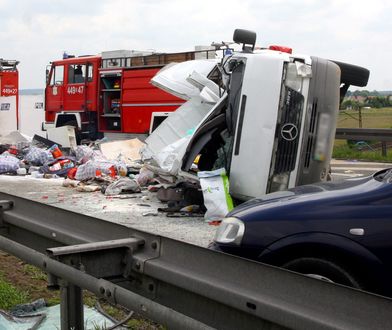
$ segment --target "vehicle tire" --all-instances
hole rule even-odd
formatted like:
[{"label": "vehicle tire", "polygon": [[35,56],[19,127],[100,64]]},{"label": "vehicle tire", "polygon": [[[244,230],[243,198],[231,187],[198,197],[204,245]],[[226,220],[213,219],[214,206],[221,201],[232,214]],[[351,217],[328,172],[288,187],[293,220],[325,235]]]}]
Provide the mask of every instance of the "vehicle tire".
[{"label": "vehicle tire", "polygon": [[332,61],[335,63],[340,67],[341,73],[341,83],[343,83],[360,87],[363,87],[367,85],[369,79],[369,75],[370,73],[368,69],[358,66],[350,64],[337,61]]},{"label": "vehicle tire", "polygon": [[348,271],[339,265],[332,261],[318,258],[310,257],[305,257],[301,258],[295,259],[284,264],[282,267],[283,268],[293,271],[315,278],[352,287],[360,289],[362,288],[359,281]]}]

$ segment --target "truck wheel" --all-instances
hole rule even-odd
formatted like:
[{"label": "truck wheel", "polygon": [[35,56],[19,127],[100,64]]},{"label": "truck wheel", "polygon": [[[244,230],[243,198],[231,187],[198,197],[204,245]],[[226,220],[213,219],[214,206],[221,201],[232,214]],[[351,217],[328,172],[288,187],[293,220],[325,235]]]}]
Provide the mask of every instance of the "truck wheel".
[{"label": "truck wheel", "polygon": [[334,262],[328,260],[310,257],[305,257],[292,260],[288,262],[282,266],[283,268],[297,272],[308,276],[326,281],[340,284],[360,289],[362,288],[359,281],[352,275],[346,270],[339,265]]},{"label": "truck wheel", "polygon": [[358,66],[350,64],[337,61],[332,61],[335,63],[340,67],[341,73],[341,83],[343,83],[360,87],[363,87],[367,85],[370,73],[368,69]]}]

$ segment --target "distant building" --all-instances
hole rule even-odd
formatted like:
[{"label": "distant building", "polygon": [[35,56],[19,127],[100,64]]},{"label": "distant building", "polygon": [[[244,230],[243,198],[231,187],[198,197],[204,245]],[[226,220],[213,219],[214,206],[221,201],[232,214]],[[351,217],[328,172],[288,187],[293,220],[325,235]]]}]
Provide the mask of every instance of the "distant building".
[{"label": "distant building", "polygon": [[367,97],[358,95],[352,95],[346,98],[345,99],[345,100],[349,100],[355,102],[364,103],[366,101]]}]

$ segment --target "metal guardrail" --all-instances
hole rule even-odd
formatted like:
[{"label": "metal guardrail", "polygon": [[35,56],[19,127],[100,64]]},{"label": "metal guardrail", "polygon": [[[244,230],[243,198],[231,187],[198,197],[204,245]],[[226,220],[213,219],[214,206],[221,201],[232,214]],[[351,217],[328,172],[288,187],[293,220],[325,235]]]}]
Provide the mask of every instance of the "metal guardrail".
[{"label": "metal guardrail", "polygon": [[213,251],[186,243],[138,231],[120,225],[0,192],[0,249],[8,252],[49,272],[50,285],[61,287],[61,329],[83,329],[83,306],[81,288],[85,288],[114,303],[120,304],[173,329],[206,329],[210,328],[227,329],[370,329],[389,329],[392,322],[392,300],[360,291],[307,277],[288,271]]},{"label": "metal guardrail", "polygon": [[359,141],[364,140],[383,141],[387,142],[388,141],[392,141],[392,129],[378,129],[356,128],[337,128],[335,138],[338,139],[356,140]]},{"label": "metal guardrail", "polygon": [[335,138],[338,139],[350,140],[359,141],[381,141],[381,152],[383,157],[387,157],[387,142],[392,142],[392,129],[376,129],[354,128],[337,128],[336,131]]}]

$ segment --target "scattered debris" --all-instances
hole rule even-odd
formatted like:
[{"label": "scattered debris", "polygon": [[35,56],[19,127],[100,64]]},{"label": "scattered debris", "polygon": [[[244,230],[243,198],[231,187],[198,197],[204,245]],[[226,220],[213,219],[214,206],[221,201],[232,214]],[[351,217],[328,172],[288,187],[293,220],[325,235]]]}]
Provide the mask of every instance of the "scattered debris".
[{"label": "scattered debris", "polygon": [[5,154],[7,153],[7,151],[0,155],[0,174],[7,173],[16,173],[20,166],[19,163],[21,162],[14,156],[9,154]]},{"label": "scattered debris", "polygon": [[136,180],[125,177],[123,177],[107,186],[104,192],[105,195],[109,195],[110,196],[119,194],[125,192],[125,193],[134,192],[136,193],[141,191],[141,189],[139,185],[136,181]]},{"label": "scattered debris", "polygon": [[229,193],[229,182],[224,168],[213,171],[204,171],[198,172],[198,176],[200,179],[200,184],[203,192],[204,204],[207,209],[205,216],[206,220],[210,221],[214,221],[218,219],[222,219],[233,207],[233,202]]},{"label": "scattered debris", "polygon": [[16,171],[17,175],[23,176],[27,174],[27,172],[26,168],[18,168]]},{"label": "scattered debris", "polygon": [[84,192],[91,192],[100,191],[101,189],[101,187],[96,185],[87,185],[81,184],[83,185],[78,185],[76,188],[77,191]]},{"label": "scattered debris", "polygon": [[142,213],[143,216],[156,216],[158,215],[158,211],[150,211]]},{"label": "scattered debris", "polygon": [[[60,305],[46,307],[46,303],[44,299],[39,299],[31,303],[16,306],[11,312],[8,312],[0,310],[0,329],[17,329],[21,330],[34,329],[46,330],[53,329],[60,329]],[[116,329],[126,329],[120,326],[125,322],[118,322],[103,314],[100,310],[84,306],[84,311],[85,329],[109,329],[116,325],[117,325]]]},{"label": "scattered debris", "polygon": [[109,159],[116,159],[124,162],[128,164],[131,164],[136,161],[141,159],[139,151],[145,144],[136,138],[134,139],[117,141],[101,143],[100,145],[100,149],[103,155]]},{"label": "scattered debris", "polygon": [[[140,151],[146,145],[137,139],[109,142],[102,140],[89,145],[82,145],[66,148],[59,144],[39,136],[29,139],[16,132],[2,139],[8,143],[0,143],[0,174],[27,176],[37,179],[63,178],[62,186],[74,189],[79,192],[90,193],[100,191],[105,195],[110,202],[112,198],[125,199],[137,198],[141,202],[136,205],[151,208],[150,204],[152,193],[162,202],[167,203],[167,207],[157,208],[144,213],[143,216],[154,216],[161,212],[169,213],[177,212],[182,216],[203,216],[205,209],[201,189],[198,182],[178,177],[175,172],[170,170],[169,159],[163,160],[169,167],[160,167],[154,160],[142,161]],[[52,200],[50,194],[40,196],[41,200]],[[64,201],[64,196],[53,196],[58,201]],[[175,156],[172,160],[177,163]],[[103,210],[108,206],[103,205]]]},{"label": "scattered debris", "polygon": [[66,178],[63,182],[62,186],[63,185],[65,187],[77,187],[80,182],[81,181],[75,180],[73,180],[69,178]]},{"label": "scattered debris", "polygon": [[15,145],[20,144],[27,143],[31,142],[31,138],[27,137],[26,135],[22,134],[17,131],[14,131],[5,136],[1,136],[0,139],[0,144],[5,145],[3,144]]}]

